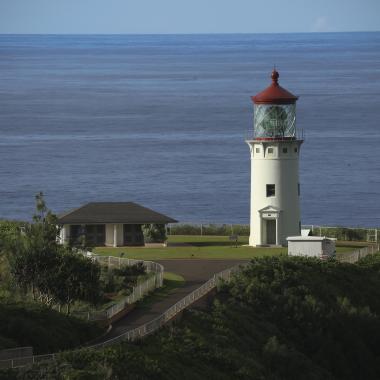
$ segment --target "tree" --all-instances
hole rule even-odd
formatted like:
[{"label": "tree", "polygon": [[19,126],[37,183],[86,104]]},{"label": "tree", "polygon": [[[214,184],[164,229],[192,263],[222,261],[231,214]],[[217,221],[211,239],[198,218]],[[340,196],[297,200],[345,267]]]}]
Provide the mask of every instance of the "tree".
[{"label": "tree", "polygon": [[166,229],[164,224],[145,224],[144,226],[143,224],[143,229],[144,239],[146,243],[162,243],[166,241],[167,240]]},{"label": "tree", "polygon": [[55,275],[56,281],[56,285],[54,289],[54,293],[57,301],[60,305],[67,305],[67,314],[70,314],[70,307],[74,301],[82,301],[91,303],[95,303],[99,300],[100,290],[100,267],[98,263],[94,262],[89,258],[73,252],[68,248],[62,255],[60,265]]},{"label": "tree", "polygon": [[36,195],[36,211],[33,217],[33,223],[26,224],[23,233],[18,235],[14,241],[9,242],[10,246],[9,248],[12,253],[9,257],[11,272],[16,282],[25,292],[31,291],[34,300],[37,296],[41,301],[51,305],[52,299],[49,289],[52,280],[52,276],[59,260],[59,251],[61,248],[58,243],[59,229],[56,216],[47,209],[42,193],[41,192]]},{"label": "tree", "polygon": [[5,254],[9,253],[9,249],[19,238],[21,234],[21,230],[26,224],[26,223],[15,221],[2,220],[0,223],[0,254]]},{"label": "tree", "polygon": [[73,252],[71,248],[58,244],[59,230],[56,217],[46,206],[42,192],[36,195],[36,212],[33,218],[33,222],[25,227],[25,233],[20,235],[12,244],[12,255],[10,255],[10,264],[11,272],[16,283],[24,292],[31,292],[33,298],[50,306],[56,303],[60,305],[66,304],[69,313],[71,304],[77,300],[87,301],[93,303],[97,301],[100,287],[100,269],[98,264],[80,254]]}]

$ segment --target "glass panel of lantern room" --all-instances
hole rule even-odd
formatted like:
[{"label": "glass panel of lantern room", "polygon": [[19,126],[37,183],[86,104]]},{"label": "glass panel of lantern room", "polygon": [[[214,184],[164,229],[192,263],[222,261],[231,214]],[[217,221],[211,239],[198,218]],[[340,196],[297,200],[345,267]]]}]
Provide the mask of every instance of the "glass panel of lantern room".
[{"label": "glass panel of lantern room", "polygon": [[278,105],[270,104],[255,104],[254,119],[254,134],[255,138],[271,138],[296,137],[296,126],[295,122],[296,118],[295,108],[295,104]]}]

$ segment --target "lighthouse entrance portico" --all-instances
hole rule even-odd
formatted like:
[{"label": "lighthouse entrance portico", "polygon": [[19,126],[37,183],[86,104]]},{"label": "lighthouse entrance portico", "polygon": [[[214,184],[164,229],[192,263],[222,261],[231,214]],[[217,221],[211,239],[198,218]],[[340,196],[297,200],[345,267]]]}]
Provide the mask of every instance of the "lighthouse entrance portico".
[{"label": "lighthouse entrance portico", "polygon": [[281,210],[276,207],[272,206],[268,206],[260,210],[259,209],[260,221],[260,234],[262,245],[279,245],[279,228],[280,224],[279,222]]}]

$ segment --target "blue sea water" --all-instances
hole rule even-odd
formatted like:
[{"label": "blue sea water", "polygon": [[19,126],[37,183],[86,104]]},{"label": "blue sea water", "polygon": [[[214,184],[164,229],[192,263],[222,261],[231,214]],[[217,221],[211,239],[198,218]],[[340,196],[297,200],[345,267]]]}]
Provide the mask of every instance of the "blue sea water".
[{"label": "blue sea water", "polygon": [[252,129],[253,109],[250,97],[267,86],[273,65],[280,71],[280,84],[300,96],[297,106],[297,125],[307,135],[301,151],[300,168],[303,224],[380,226],[380,33],[332,33],[328,34],[218,35],[69,35],[0,35],[0,218],[29,219],[34,209],[34,194],[41,190],[45,193],[48,206],[57,212],[76,207],[88,201],[135,201],[183,221],[241,223],[249,222],[250,163],[248,146],[243,142]]}]

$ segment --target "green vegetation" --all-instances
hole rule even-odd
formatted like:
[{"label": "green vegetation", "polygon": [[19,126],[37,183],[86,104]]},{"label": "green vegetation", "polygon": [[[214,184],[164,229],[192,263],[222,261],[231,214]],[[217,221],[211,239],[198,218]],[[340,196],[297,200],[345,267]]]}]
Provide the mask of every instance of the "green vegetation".
[{"label": "green vegetation", "polygon": [[[196,246],[207,246],[205,245],[214,246],[212,245],[221,246],[235,246],[235,241],[231,241],[228,236],[203,235],[170,235],[168,239],[168,244],[190,244]],[[238,236],[238,245],[247,245],[249,242],[249,236]]]},{"label": "green vegetation", "polygon": [[113,269],[107,267],[103,268],[96,262],[78,253],[71,247],[58,244],[59,231],[56,216],[47,209],[41,192],[36,197],[36,212],[31,223],[0,221],[0,348],[8,348],[23,345],[32,345],[37,353],[55,351],[80,345],[100,334],[102,330],[94,324],[81,321],[61,314],[56,311],[66,310],[68,316],[73,309],[85,311],[104,306],[129,292],[146,274],[145,268],[140,264]]},{"label": "green vegetation", "polygon": [[67,314],[69,314],[71,305],[76,301],[88,302],[94,304],[98,301],[100,290],[100,266],[91,260],[75,252],[69,247],[58,244],[59,230],[56,216],[49,211],[45,204],[42,192],[36,196],[36,212],[33,218],[33,222],[25,225],[23,231],[19,229],[12,229],[5,234],[2,246],[2,254],[7,260],[12,281],[23,295],[52,308],[56,304],[60,310],[62,305],[66,305]]},{"label": "green vegetation", "polygon": [[234,235],[245,236],[249,236],[250,232],[249,225],[241,225],[233,224],[235,225],[225,224],[175,224],[170,226],[170,235],[197,235],[220,236],[229,236]]},{"label": "green vegetation", "polygon": [[125,265],[120,268],[108,268],[108,266],[102,266],[101,271],[101,290],[105,293],[116,293],[121,292],[125,295],[129,294],[130,290],[136,285],[140,277],[146,274],[145,266],[141,263],[139,263],[134,265],[130,266]]},{"label": "green vegetation", "polygon": [[314,235],[333,237],[339,240],[346,241],[367,241],[367,239],[371,239],[373,242],[373,233],[368,236],[369,229],[359,228],[332,227],[315,227],[314,231]]},{"label": "green vegetation", "polygon": [[145,243],[162,243],[166,241],[167,239],[166,233],[166,229],[165,225],[161,224],[147,224],[143,225],[143,231],[144,239]]},{"label": "green vegetation", "polygon": [[[151,260],[178,259],[246,259],[283,254],[287,252],[287,248],[257,248],[246,246],[248,243],[248,237],[239,237],[237,246],[226,236],[184,236],[169,236],[167,247],[152,248],[136,247],[119,247],[115,248],[107,247],[98,247],[94,249],[95,253],[102,255],[120,256],[123,253],[125,257],[136,259]],[[337,252],[350,252],[358,247],[347,246],[337,247]]]},{"label": "green vegetation", "polygon": [[129,266],[122,266],[119,268],[110,268],[106,265],[101,265],[100,280],[100,287],[96,303],[82,302],[77,300],[71,307],[71,312],[90,312],[103,311],[122,300],[131,293],[133,287],[154,275],[154,273],[146,273],[146,270],[142,263]]},{"label": "green vegetation", "polygon": [[65,349],[77,347],[100,335],[103,330],[94,323],[90,323],[62,314],[36,302],[15,301],[0,299],[0,349],[27,346],[32,346],[36,354],[50,353]]},{"label": "green vegetation", "polygon": [[99,351],[79,351],[65,353],[55,362],[19,372],[7,371],[5,379],[38,379],[49,373],[51,379],[202,379],[266,379],[271,380],[338,379],[347,380],[362,379],[371,380],[380,378],[380,345],[380,255],[366,257],[356,265],[296,257],[275,256],[256,259],[228,284],[221,284],[216,297],[208,309],[194,309],[186,312],[181,320],[142,341],[134,343],[124,343]]},{"label": "green vegetation", "polygon": [[[0,225],[1,249],[2,254],[0,264],[3,270],[0,286],[4,290],[7,284],[10,291],[10,285],[16,285],[18,292],[22,294],[24,298],[39,302],[51,308],[61,309],[65,304],[68,315],[73,305],[78,309],[89,310],[96,306],[109,303],[109,301],[122,295],[127,295],[140,278],[146,274],[144,266],[140,264],[118,268],[109,268],[105,266],[101,266],[96,262],[76,252],[75,248],[58,244],[59,230],[56,217],[46,206],[41,192],[36,197],[36,212],[33,218],[33,223],[25,223],[21,232],[19,223],[4,222]],[[7,292],[9,296],[13,295],[11,291]]]},{"label": "green vegetation", "polygon": [[154,292],[147,296],[137,303],[137,307],[142,308],[148,308],[152,304],[159,301],[163,300],[177,289],[185,285],[185,279],[181,276],[177,274],[169,272],[164,272],[164,279],[163,286]]},{"label": "green vegetation", "polygon": [[[228,236],[232,235],[249,236],[249,225],[231,224],[182,224],[180,223],[169,226],[170,235],[203,235]],[[314,235],[326,236],[336,238],[339,240],[348,241],[360,241],[364,242],[368,239],[373,242],[374,236],[374,229],[338,227],[324,227],[314,226]]]},{"label": "green vegetation", "polygon": [[33,223],[26,223],[7,221],[0,222],[0,349],[24,346],[33,346],[35,353],[47,353],[78,346],[87,342],[100,334],[103,330],[93,323],[88,323],[62,314],[52,309],[66,304],[68,313],[71,304],[78,300],[93,302],[97,298],[99,267],[91,261],[57,244],[58,231],[55,216],[46,208],[42,194],[37,194],[36,199],[36,213],[33,218]]}]

